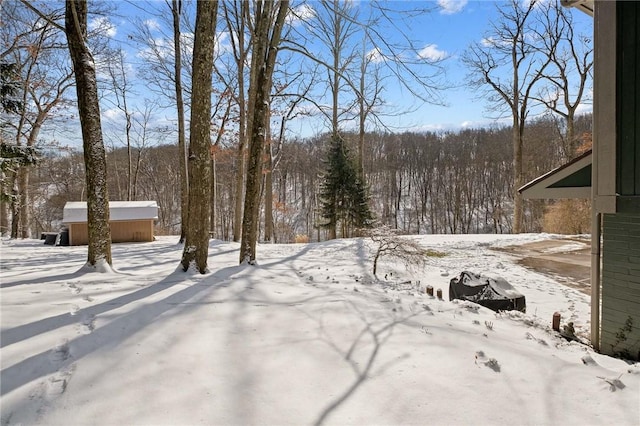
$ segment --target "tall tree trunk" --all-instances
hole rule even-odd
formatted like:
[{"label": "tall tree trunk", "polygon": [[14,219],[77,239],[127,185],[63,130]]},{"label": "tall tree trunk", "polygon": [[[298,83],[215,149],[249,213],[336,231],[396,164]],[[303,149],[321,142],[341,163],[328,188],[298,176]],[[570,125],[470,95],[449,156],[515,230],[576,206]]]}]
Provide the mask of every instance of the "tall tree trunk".
[{"label": "tall tree trunk", "polygon": [[193,266],[202,274],[207,272],[210,220],[211,182],[211,106],[213,58],[218,1],[199,1],[197,5],[194,47],[193,56],[193,86],[191,104],[190,137],[189,148],[189,203],[188,216],[185,232],[186,238],[181,263],[183,270],[186,271]]},{"label": "tall tree trunk", "polygon": [[216,168],[216,160],[215,151],[212,151],[211,158],[211,202],[210,209],[210,227],[211,237],[216,237],[216,208],[217,192],[216,187],[217,183]]},{"label": "tall tree trunk", "polygon": [[[262,167],[266,133],[267,120],[273,72],[274,68],[282,31],[289,7],[289,0],[282,0],[278,2],[263,0],[258,0],[255,7],[255,31],[251,65],[252,78],[250,80],[249,98],[250,102],[249,109],[250,113],[249,152],[247,167],[247,176],[240,253],[240,263],[254,263],[256,259],[256,247],[258,236],[259,208],[260,204],[260,191],[262,180]],[[273,13],[276,3],[278,7],[277,16],[273,20]]]},{"label": "tall tree trunk", "polygon": [[11,182],[11,201],[10,205],[12,221],[10,234],[11,238],[18,238],[19,234],[19,226],[21,214],[20,210],[21,206],[19,198],[18,185],[18,172],[16,171],[12,177]]},{"label": "tall tree trunk", "polygon": [[341,28],[342,20],[339,16],[335,16],[333,40],[334,45],[333,50],[333,68],[332,70],[333,78],[331,82],[332,104],[332,118],[331,122],[332,128],[332,134],[335,138],[338,134],[339,126],[339,116],[338,112],[340,85],[340,74],[339,70],[340,68],[341,50],[337,47],[341,45]]},{"label": "tall tree trunk", "polygon": [[513,233],[521,233],[523,224],[523,200],[522,196],[518,190],[523,184],[523,165],[522,150],[523,146],[520,128],[520,124],[518,118],[514,118],[512,135],[513,141],[513,145],[514,185],[514,212]]},{"label": "tall tree trunk", "polygon": [[[245,88],[245,64],[247,57],[247,46],[245,46],[245,28],[247,15],[248,1],[242,1],[237,4],[236,12],[237,26],[236,32],[237,40],[237,45],[234,50],[237,69],[238,87],[238,115],[239,121],[238,146],[236,154],[236,161],[237,165],[235,179],[234,208],[233,231],[233,241],[236,242],[240,241],[242,234],[242,228],[245,178],[246,160],[248,119]],[[228,23],[231,27],[231,19],[227,13],[227,9],[225,6],[225,15]]]},{"label": "tall tree trunk", "polygon": [[19,198],[18,202],[20,207],[19,206],[18,229],[19,238],[25,239],[30,237],[30,231],[29,202],[29,179],[30,165],[24,165],[19,168],[17,178]]},{"label": "tall tree trunk", "polygon": [[131,126],[132,128],[131,116],[127,109],[126,102],[126,96],[123,92],[124,104],[124,110],[126,118],[126,126],[125,130],[127,147],[127,156],[128,160],[127,165],[128,166],[127,173],[127,201],[131,201],[133,194],[133,165],[131,143]]},{"label": "tall tree trunk", "polygon": [[266,129],[267,135],[266,137],[265,158],[266,165],[264,173],[265,196],[264,211],[265,228],[264,231],[264,239],[267,243],[273,241],[273,233],[274,229],[273,222],[273,169],[273,150],[271,138],[270,119],[270,111],[267,109],[267,117],[266,121],[267,125]]},{"label": "tall tree trunk", "polygon": [[67,0],[65,12],[65,31],[74,68],[79,113],[82,131],[87,191],[88,243],[88,265],[94,267],[101,266],[100,262],[106,262],[110,267],[112,263],[111,252],[111,235],[109,225],[109,210],[107,186],[107,172],[105,151],[102,134],[95,64],[93,57],[86,43],[87,17],[87,0]]},{"label": "tall tree trunk", "polygon": [[180,25],[180,20],[182,0],[172,0],[172,4],[173,28],[175,60],[174,64],[175,76],[175,81],[176,103],[178,123],[179,168],[181,217],[181,227],[179,243],[184,243],[185,237],[185,228],[188,216],[189,186],[189,182],[187,166],[187,151],[185,131],[185,125],[183,93],[181,77],[181,53],[180,38],[181,34]]},{"label": "tall tree trunk", "polygon": [[[9,203],[3,198],[5,197],[0,197],[0,236],[6,236],[9,232],[9,223],[8,219],[9,215]],[[0,193],[4,194],[8,192],[4,187]],[[3,174],[2,178],[4,179],[5,177]]]},{"label": "tall tree trunk", "polygon": [[[235,203],[234,210],[233,233],[233,241],[237,242],[241,240],[244,197],[245,173],[246,137],[246,133],[241,124],[239,135],[239,144],[236,159],[237,167],[235,185]],[[241,110],[241,116],[245,111]]]}]

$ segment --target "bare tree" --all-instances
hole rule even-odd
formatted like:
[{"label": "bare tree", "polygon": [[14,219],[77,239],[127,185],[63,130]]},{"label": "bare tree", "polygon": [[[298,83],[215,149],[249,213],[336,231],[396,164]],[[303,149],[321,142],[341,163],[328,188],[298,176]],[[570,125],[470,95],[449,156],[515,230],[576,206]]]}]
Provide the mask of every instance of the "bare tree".
[{"label": "bare tree", "polygon": [[144,5],[147,11],[151,10],[158,26],[150,24],[149,20],[137,22],[135,33],[128,35],[135,42],[139,43],[143,47],[140,54],[144,59],[143,64],[139,69],[140,75],[149,83],[148,87],[162,98],[166,104],[175,107],[177,127],[178,161],[179,166],[177,178],[179,182],[181,198],[180,202],[181,210],[179,243],[185,243],[185,229],[188,213],[188,202],[189,180],[187,166],[188,149],[186,138],[186,121],[185,117],[190,93],[191,84],[189,80],[191,76],[190,64],[189,43],[183,33],[183,26],[187,26],[186,33],[190,32],[192,18],[187,7],[189,3],[182,0],[167,0],[163,5],[156,8],[157,2],[150,2]]},{"label": "bare tree", "polygon": [[183,243],[185,239],[185,225],[187,220],[189,181],[187,166],[187,152],[185,130],[185,117],[182,80],[182,62],[180,38],[181,34],[180,23],[180,19],[182,8],[182,0],[172,0],[171,7],[173,21],[174,61],[174,82],[178,128],[178,134],[179,162],[180,166],[179,171],[179,175],[181,191],[181,230],[179,243]]},{"label": "bare tree", "polygon": [[[39,140],[40,132],[45,125],[54,121],[59,112],[69,106],[68,90],[73,84],[73,75],[70,64],[63,48],[62,33],[55,21],[59,16],[53,11],[42,17],[24,7],[21,3],[13,2],[2,11],[7,23],[7,28],[2,34],[2,45],[12,46],[3,53],[2,62],[13,64],[16,78],[15,85],[20,93],[15,93],[16,97],[15,120],[9,120],[3,125],[4,131],[12,134],[16,146],[35,147]],[[11,199],[12,217],[11,237],[29,238],[31,229],[29,184],[32,165],[25,163],[9,174],[15,194]]]},{"label": "bare tree", "polygon": [[492,24],[491,29],[483,40],[472,45],[463,56],[463,63],[469,68],[471,75],[470,85],[485,94],[494,111],[506,112],[511,116],[514,171],[514,210],[513,233],[523,232],[523,199],[518,190],[524,183],[523,164],[523,148],[525,124],[531,109],[536,87],[545,74],[545,70],[551,62],[551,57],[559,42],[558,34],[545,34],[541,32],[540,16],[556,12],[549,3],[533,0],[525,3],[518,0],[510,0],[508,5],[498,7],[498,19]]},{"label": "bare tree", "polygon": [[374,249],[373,270],[372,272],[375,277],[377,274],[378,261],[384,256],[391,257],[403,263],[408,269],[414,267],[423,267],[427,262],[428,257],[441,257],[446,254],[432,250],[427,250],[421,246],[418,242],[398,235],[397,231],[391,229],[387,226],[383,225],[366,231],[366,235],[370,238],[375,245]]},{"label": "bare tree", "polygon": [[273,73],[281,37],[282,31],[289,8],[289,0],[272,1],[266,0],[256,0],[254,3],[253,38],[249,95],[249,154],[247,168],[247,175],[240,255],[240,263],[253,263],[256,259],[256,246],[258,235],[259,214],[263,159],[268,122]]},{"label": "bare tree", "polygon": [[86,174],[88,218],[88,256],[87,265],[94,268],[104,267],[103,262],[109,266],[105,269],[111,269],[112,260],[111,255],[111,237],[109,225],[109,207],[106,180],[107,175],[105,154],[100,117],[100,111],[94,58],[87,44],[87,0],[66,0],[65,31],[74,68],[78,105],[83,138],[83,144]]},{"label": "bare tree", "polygon": [[110,79],[111,89],[115,98],[114,102],[117,109],[124,114],[125,122],[125,140],[127,151],[127,183],[126,200],[131,202],[133,189],[132,137],[133,113],[130,109],[128,103],[128,97],[132,92],[132,85],[128,78],[125,65],[124,53],[122,49],[117,49],[112,57],[112,60],[108,61],[107,69]]},{"label": "bare tree", "polygon": [[[269,112],[269,116],[278,115],[280,120],[277,136],[274,137],[270,127],[265,154],[265,186],[264,191],[265,195],[264,210],[265,208],[264,227],[264,237],[265,241],[277,241],[277,237],[274,232],[273,199],[273,175],[282,157],[283,147],[285,140],[285,133],[288,122],[299,114],[298,105],[305,99],[314,81],[302,82],[293,93],[287,93],[287,88],[291,87],[297,80],[304,80],[304,75],[302,72],[298,73],[294,77],[287,81],[288,71],[284,77],[285,81],[282,81],[277,84],[277,88],[273,96],[274,100],[280,101],[280,108],[274,106]],[[271,118],[267,120],[271,123]],[[285,59],[285,63],[289,62]]]},{"label": "bare tree", "polygon": [[234,185],[234,202],[233,241],[241,241],[243,210],[247,145],[247,127],[248,123],[247,110],[246,76],[247,70],[247,61],[250,50],[252,35],[248,27],[250,3],[246,1],[224,1],[222,5],[222,11],[229,34],[229,40],[231,45],[232,63],[228,67],[228,72],[224,73],[219,66],[214,67],[221,81],[227,79],[227,86],[234,94],[238,110],[237,127],[236,174]]},{"label": "bare tree", "polygon": [[[360,58],[359,83],[359,89],[357,93],[358,105],[358,153],[357,157],[358,165],[358,172],[361,180],[365,183],[364,156],[366,126],[369,116],[374,112],[374,108],[379,105],[382,90],[379,69],[376,63],[377,59],[375,54],[376,50],[371,51],[367,49],[367,43],[368,39],[366,26],[365,32],[362,42],[362,50]],[[369,79],[370,68],[373,68],[372,73],[372,80]]]},{"label": "bare tree", "polygon": [[212,82],[216,21],[218,5],[217,0],[211,1],[199,1],[197,5],[193,61],[193,82],[191,102],[190,136],[189,149],[189,203],[188,218],[185,231],[186,238],[181,263],[183,270],[187,271],[193,266],[201,275],[207,272],[208,249],[209,245],[211,186],[211,109]]},{"label": "bare tree", "polygon": [[545,33],[554,35],[543,39],[548,45],[552,40],[560,39],[560,44],[555,48],[551,45],[546,46],[552,62],[544,77],[548,84],[539,91],[537,99],[553,112],[561,117],[564,121],[564,132],[561,132],[563,142],[562,147],[565,161],[574,157],[580,144],[580,135],[576,135],[575,124],[578,107],[584,102],[593,69],[593,46],[591,37],[575,33],[571,12],[556,2],[553,6],[554,14],[547,14],[544,21]]}]

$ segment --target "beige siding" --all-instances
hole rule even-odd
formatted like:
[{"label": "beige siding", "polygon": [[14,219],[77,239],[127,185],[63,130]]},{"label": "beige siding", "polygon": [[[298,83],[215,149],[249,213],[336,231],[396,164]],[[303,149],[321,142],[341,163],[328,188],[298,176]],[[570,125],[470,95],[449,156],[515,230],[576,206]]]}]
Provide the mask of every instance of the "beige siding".
[{"label": "beige siding", "polygon": [[[603,258],[602,277],[602,326],[601,351],[608,354],[616,354],[625,353],[635,359],[640,359],[640,215],[624,214],[605,214],[604,219],[602,260]],[[630,331],[624,329],[626,325],[630,318],[632,327]]]},{"label": "beige siding", "polygon": [[[112,242],[116,243],[121,242],[148,242],[153,241],[154,235],[154,220],[136,220],[134,221],[114,221],[110,222]],[[70,245],[84,245],[88,243],[88,232],[86,223],[72,223],[68,225],[69,227],[69,233]]]}]

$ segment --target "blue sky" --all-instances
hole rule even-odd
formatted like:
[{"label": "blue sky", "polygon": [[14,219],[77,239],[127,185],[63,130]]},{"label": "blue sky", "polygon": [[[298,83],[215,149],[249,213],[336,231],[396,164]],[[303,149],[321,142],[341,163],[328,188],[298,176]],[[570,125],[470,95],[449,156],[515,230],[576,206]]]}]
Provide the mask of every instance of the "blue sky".
[{"label": "blue sky", "polygon": [[[483,100],[469,88],[465,86],[465,78],[468,71],[460,62],[460,56],[469,45],[482,39],[485,33],[496,18],[496,1],[440,0],[438,1],[412,2],[396,1],[387,3],[393,8],[408,8],[415,6],[432,8],[431,12],[413,18],[407,34],[428,53],[436,57],[440,55],[448,57],[442,64],[446,73],[446,78],[451,87],[441,91],[441,96],[446,106],[425,104],[413,98],[410,93],[391,81],[385,82],[384,100],[389,106],[403,112],[399,116],[385,118],[385,123],[397,131],[410,130],[455,130],[466,127],[483,127],[493,125],[495,121],[490,115]],[[133,76],[140,59],[138,52],[134,46],[127,42],[128,36],[133,30],[133,21],[154,18],[145,13],[144,3],[118,1],[116,15],[110,18],[113,40],[125,42]],[[310,118],[296,120],[290,123],[290,134],[308,136],[314,133],[327,130],[326,125]],[[578,32],[590,34],[592,30],[592,19],[586,15],[574,10],[572,13]],[[154,5],[169,12],[164,1],[155,1]],[[117,113],[103,108],[105,115],[117,118]],[[359,6],[366,6],[366,0],[352,0]],[[149,101],[140,94],[139,102]],[[149,97],[148,90],[141,89],[142,93]],[[395,34],[389,34],[389,39],[393,38]],[[313,7],[315,2],[307,2]],[[585,106],[584,111],[589,110],[589,106]]]},{"label": "blue sky", "polygon": [[[396,125],[426,130],[441,130],[458,129],[466,127],[483,127],[497,123],[492,113],[486,110],[486,105],[479,95],[465,85],[468,71],[460,61],[460,57],[466,48],[473,43],[480,41],[496,19],[496,5],[505,2],[487,1],[443,0],[437,2],[439,7],[433,13],[423,16],[413,32],[414,36],[424,41],[424,45],[433,44],[449,58],[444,62],[447,78],[455,87],[443,90],[444,106],[424,104],[416,112],[397,118]],[[577,31],[591,35],[593,30],[592,18],[576,10],[571,10]],[[584,111],[590,111],[590,106],[585,104]],[[509,119],[500,122],[510,124]]]}]

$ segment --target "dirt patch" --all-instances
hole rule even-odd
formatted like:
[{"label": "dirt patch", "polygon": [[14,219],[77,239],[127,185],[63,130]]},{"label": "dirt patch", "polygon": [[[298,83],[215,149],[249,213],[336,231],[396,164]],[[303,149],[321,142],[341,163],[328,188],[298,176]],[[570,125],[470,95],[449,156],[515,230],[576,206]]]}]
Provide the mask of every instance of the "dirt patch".
[{"label": "dirt patch", "polygon": [[565,285],[575,288],[586,294],[590,294],[590,240],[582,238],[561,238],[499,248],[497,250],[509,253],[517,257],[517,263],[525,267],[549,276]]}]

